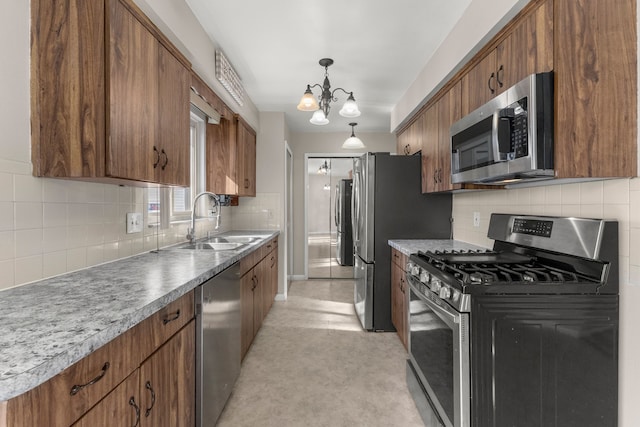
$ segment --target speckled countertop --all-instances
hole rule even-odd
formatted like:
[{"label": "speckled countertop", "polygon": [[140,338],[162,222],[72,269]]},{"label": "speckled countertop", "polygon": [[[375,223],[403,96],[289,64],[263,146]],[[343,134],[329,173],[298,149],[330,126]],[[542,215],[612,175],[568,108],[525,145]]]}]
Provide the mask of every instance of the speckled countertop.
[{"label": "speckled countertop", "polygon": [[41,384],[191,290],[220,272],[265,243],[269,238],[278,235],[279,231],[233,231],[218,235],[254,236],[263,238],[234,253],[215,253],[207,250],[163,249],[108,263],[10,289],[0,291],[0,402],[11,399]]},{"label": "speckled countertop", "polygon": [[390,246],[406,255],[410,255],[419,251],[450,250],[485,250],[487,248],[464,242],[453,240],[429,239],[408,239],[406,240],[389,240],[388,242]]}]

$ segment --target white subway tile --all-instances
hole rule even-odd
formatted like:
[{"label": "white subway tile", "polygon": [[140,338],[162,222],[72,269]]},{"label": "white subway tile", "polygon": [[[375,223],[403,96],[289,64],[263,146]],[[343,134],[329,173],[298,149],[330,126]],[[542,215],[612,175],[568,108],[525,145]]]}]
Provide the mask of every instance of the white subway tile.
[{"label": "white subway tile", "polygon": [[92,183],[87,182],[86,185],[86,191],[85,189],[86,198],[85,203],[104,203],[104,195],[106,184]]},{"label": "white subway tile", "polygon": [[630,207],[629,222],[631,228],[640,228],[640,191],[630,191]]},{"label": "white subway tile", "polygon": [[39,255],[21,258],[16,258],[15,263],[15,284],[17,285],[35,281],[43,278],[43,259],[41,254]]},{"label": "white subway tile", "polygon": [[15,240],[14,231],[6,231],[4,232],[0,232],[0,259],[2,261],[15,258]]},{"label": "white subway tile", "polygon": [[50,252],[62,251],[67,249],[67,227],[66,226],[62,227],[43,228],[43,252],[47,253]]},{"label": "white subway tile", "polygon": [[43,227],[58,227],[67,225],[67,209],[68,207],[66,203],[48,203],[44,202],[43,205]]},{"label": "white subway tile", "polygon": [[563,204],[562,207],[562,216],[571,217],[579,217],[580,215],[580,205],[578,204]]},{"label": "white subway tile", "polygon": [[67,186],[67,198],[69,203],[86,203],[89,198],[89,183],[77,181],[68,181]]},{"label": "white subway tile", "polygon": [[87,218],[86,220],[88,225],[103,224],[105,221],[105,205],[101,203],[91,203],[86,206],[87,210]]},{"label": "white subway tile", "polygon": [[2,274],[0,274],[0,290],[9,288],[14,286],[14,259],[9,259],[11,260],[0,261],[0,271],[2,271]]},{"label": "white subway tile", "polygon": [[105,243],[103,246],[104,250],[103,254],[104,262],[106,262],[118,259],[118,249],[119,243],[117,242],[111,242],[109,243]]},{"label": "white subway tile", "polygon": [[133,201],[132,193],[132,189],[133,188],[124,186],[122,187],[118,187],[118,203],[121,204],[131,204]]},{"label": "white subway tile", "polygon": [[562,205],[575,205],[580,204],[580,184],[576,183],[571,184],[561,184],[562,198]]},{"label": "white subway tile", "polygon": [[30,256],[43,253],[43,229],[38,229],[16,230],[15,233],[15,250],[17,258]]},{"label": "white subway tile", "polygon": [[13,175],[8,173],[0,173],[0,201],[14,201],[14,196],[13,191],[14,193]]},{"label": "white subway tile", "polygon": [[599,219],[603,218],[603,204],[582,204],[580,207],[580,216],[586,218],[594,218]]},{"label": "white subway tile", "polygon": [[590,182],[585,182],[580,184],[580,203],[584,205],[585,204],[603,204],[603,181],[592,181]]},{"label": "white subway tile", "polygon": [[67,255],[66,251],[60,251],[58,252],[52,252],[43,254],[43,277],[49,277],[59,275],[67,272]]},{"label": "white subway tile", "polygon": [[34,177],[30,175],[22,175],[16,174],[14,177],[14,198],[16,202],[42,202],[43,198],[43,188],[42,179]]},{"label": "white subway tile", "polygon": [[84,225],[80,225],[78,226],[69,226],[67,230],[68,248],[71,249],[87,246],[87,242],[88,226]]},{"label": "white subway tile", "polygon": [[545,204],[552,205],[558,205],[562,203],[562,189],[561,185],[549,185],[551,186],[541,187],[545,189]]},{"label": "white subway tile", "polygon": [[630,190],[631,191],[640,191],[640,178],[638,177],[634,177],[636,178],[631,178],[629,182]]},{"label": "white subway tile", "polygon": [[68,226],[75,226],[86,225],[88,222],[88,205],[85,203],[70,203],[68,206],[67,219],[68,217]]},{"label": "white subway tile", "polygon": [[632,266],[636,266],[640,267],[640,229],[632,228],[630,229],[629,254],[629,261]]},{"label": "white subway tile", "polygon": [[15,229],[18,230],[24,229],[43,228],[43,203],[39,202],[15,202]]},{"label": "white subway tile", "polygon": [[104,202],[104,203],[109,204],[117,204],[118,202],[119,187],[115,185],[106,185],[103,192]]},{"label": "white subway tile", "polygon": [[43,178],[43,202],[60,203],[67,203],[67,189],[69,188],[68,183],[70,181],[55,179]]},{"label": "white subway tile", "polygon": [[74,248],[67,250],[67,271],[73,271],[85,268],[87,265],[87,247],[82,247],[80,248]]},{"label": "white subway tile", "polygon": [[0,202],[0,231],[10,230],[14,230],[15,227],[14,222],[15,213],[14,212],[14,202]]},{"label": "white subway tile", "polygon": [[100,264],[104,262],[104,249],[103,245],[96,245],[87,247],[87,266],[94,266]]},{"label": "white subway tile", "polygon": [[606,204],[628,204],[629,202],[630,191],[629,188],[629,179],[615,179],[611,180],[607,180],[603,181],[603,202]]},{"label": "white subway tile", "polygon": [[530,204],[533,206],[540,206],[544,204],[545,202],[545,187],[532,187],[534,188],[530,188]]}]

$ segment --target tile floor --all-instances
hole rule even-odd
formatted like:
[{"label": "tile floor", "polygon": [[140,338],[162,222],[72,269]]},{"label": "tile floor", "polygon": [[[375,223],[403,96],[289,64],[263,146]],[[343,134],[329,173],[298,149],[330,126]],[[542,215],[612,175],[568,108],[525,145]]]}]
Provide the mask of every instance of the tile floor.
[{"label": "tile floor", "polygon": [[336,239],[334,234],[324,234],[309,236],[308,243],[308,277],[312,279],[322,278],[343,279],[349,279],[353,278],[353,266],[344,266],[340,265],[336,257]]},{"label": "tile floor", "polygon": [[218,427],[265,426],[334,426],[355,427],[424,426],[406,386],[405,375],[406,353],[395,333],[371,333],[363,332],[353,309],[353,282],[348,280],[311,280],[292,283],[287,302],[275,302],[244,361],[240,377],[218,423]]}]

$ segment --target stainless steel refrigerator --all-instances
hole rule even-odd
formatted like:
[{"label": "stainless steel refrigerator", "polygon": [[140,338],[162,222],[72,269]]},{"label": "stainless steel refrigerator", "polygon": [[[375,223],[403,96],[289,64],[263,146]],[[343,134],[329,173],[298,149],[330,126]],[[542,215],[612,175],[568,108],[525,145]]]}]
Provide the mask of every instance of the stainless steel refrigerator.
[{"label": "stainless steel refrigerator", "polygon": [[343,266],[353,266],[353,250],[352,227],[351,210],[352,188],[352,179],[342,179],[336,186],[336,191],[334,219],[336,230],[336,258],[339,264]]},{"label": "stainless steel refrigerator", "polygon": [[430,194],[426,195],[421,193],[421,159],[420,155],[408,156],[398,156],[387,153],[369,153],[354,159],[353,180],[352,214],[354,249],[354,275],[355,279],[354,302],[356,312],[364,329],[374,331],[395,331],[391,319],[391,249],[388,244],[389,239],[447,239],[451,237],[451,219],[452,203],[450,194]]}]

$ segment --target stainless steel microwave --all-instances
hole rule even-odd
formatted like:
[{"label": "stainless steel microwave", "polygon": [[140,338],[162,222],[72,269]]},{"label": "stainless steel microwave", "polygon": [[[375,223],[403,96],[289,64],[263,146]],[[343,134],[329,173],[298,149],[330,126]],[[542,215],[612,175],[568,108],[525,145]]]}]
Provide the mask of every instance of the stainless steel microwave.
[{"label": "stainless steel microwave", "polygon": [[500,185],[527,181],[553,178],[553,72],[546,73],[532,74],[452,125],[450,129],[451,141],[451,170],[453,183],[479,183]]}]

